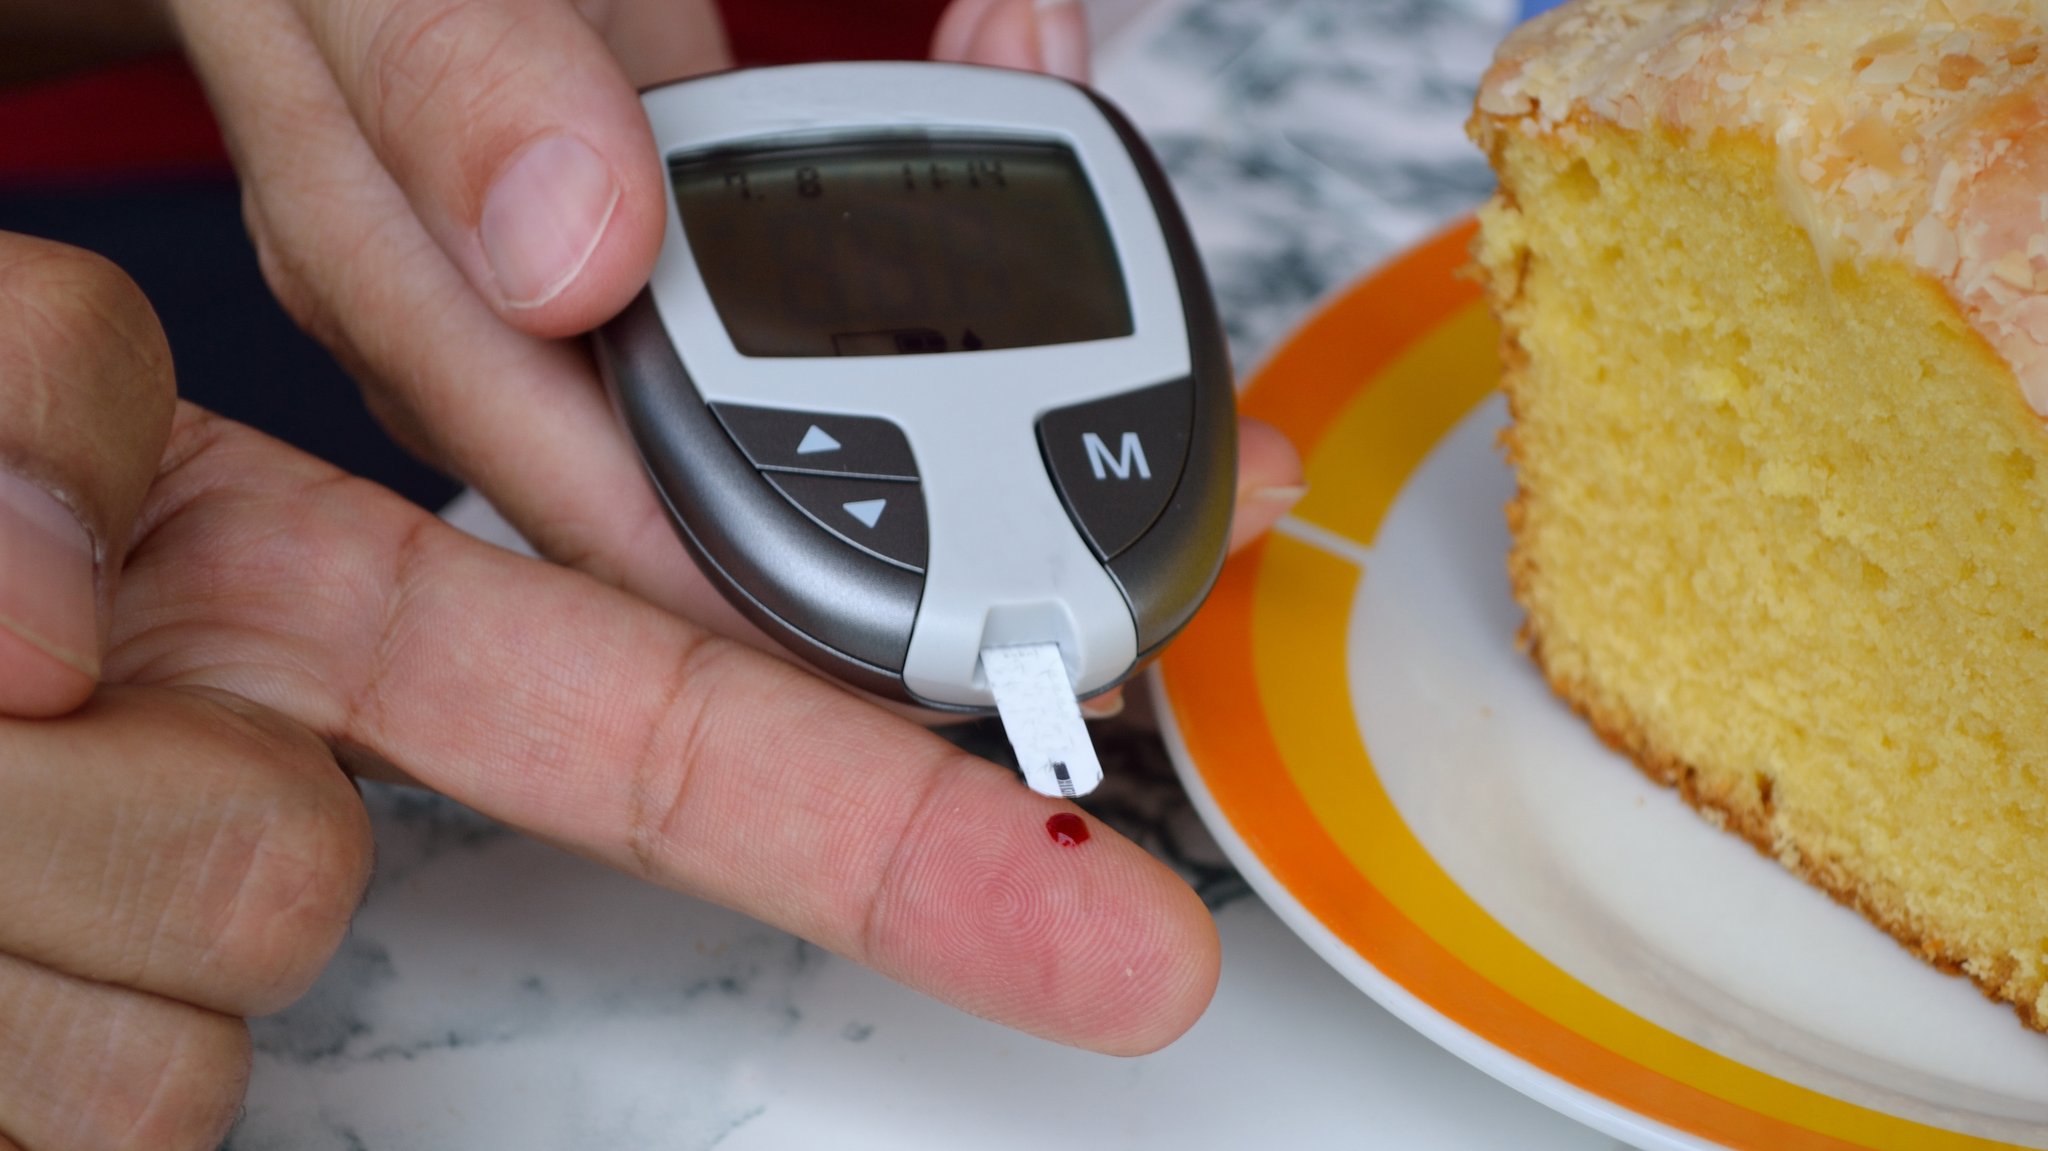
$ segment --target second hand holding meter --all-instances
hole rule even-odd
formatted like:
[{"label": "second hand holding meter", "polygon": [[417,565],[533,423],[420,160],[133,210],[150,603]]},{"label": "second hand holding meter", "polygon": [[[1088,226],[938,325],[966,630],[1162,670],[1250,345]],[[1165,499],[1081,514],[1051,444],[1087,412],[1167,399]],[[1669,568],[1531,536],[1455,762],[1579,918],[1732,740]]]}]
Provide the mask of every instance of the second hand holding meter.
[{"label": "second hand holding meter", "polygon": [[1227,353],[1200,262],[1162,171],[1124,117],[1081,87],[1040,75],[959,65],[855,62],[739,71],[685,81],[643,95],[673,188],[664,245],[648,289],[596,337],[600,368],[687,548],[729,599],[763,629],[825,671],[878,695],[955,711],[1001,710],[1031,786],[1048,794],[1085,794],[1100,777],[1074,702],[1123,683],[1186,623],[1213,585],[1225,551],[1235,491],[1235,417]]}]

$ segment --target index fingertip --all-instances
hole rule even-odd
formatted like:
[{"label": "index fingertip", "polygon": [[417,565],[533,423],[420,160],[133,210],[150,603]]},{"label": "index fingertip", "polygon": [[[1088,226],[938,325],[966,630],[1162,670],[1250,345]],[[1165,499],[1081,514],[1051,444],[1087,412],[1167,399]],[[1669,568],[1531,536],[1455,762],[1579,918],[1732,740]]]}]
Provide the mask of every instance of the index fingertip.
[{"label": "index fingertip", "polygon": [[[959,766],[924,811],[867,921],[866,959],[897,978],[977,1015],[1065,1044],[1123,1057],[1155,1051],[1174,1041],[1199,1019],[1213,996],[1220,970],[1220,942],[1209,910],[1185,882],[1144,850],[1068,804],[1032,795],[1005,773]],[[1089,835],[1048,823],[1061,815],[1079,821]]]}]

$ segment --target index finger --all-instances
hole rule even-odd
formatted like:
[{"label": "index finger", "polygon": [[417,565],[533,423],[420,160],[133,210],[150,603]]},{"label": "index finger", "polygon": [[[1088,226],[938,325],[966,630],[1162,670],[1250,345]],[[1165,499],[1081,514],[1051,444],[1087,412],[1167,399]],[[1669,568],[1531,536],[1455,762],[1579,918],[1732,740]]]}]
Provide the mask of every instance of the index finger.
[{"label": "index finger", "polygon": [[122,634],[109,668],[162,681],[204,683],[248,696],[399,765],[429,785],[492,816],[647,878],[739,908],[977,1014],[1062,1041],[1122,1054],[1151,1050],[1178,1036],[1202,1011],[1217,978],[1217,941],[1206,910],[1180,880],[1134,845],[1104,831],[1079,848],[1061,846],[1045,825],[1071,806],[1032,795],[1002,772],[800,670],[704,631],[586,577],[479,545],[394,497],[239,429],[214,435],[189,412],[178,436],[183,445],[209,443],[160,484],[165,500],[147,550],[128,574],[123,614],[138,622]]}]

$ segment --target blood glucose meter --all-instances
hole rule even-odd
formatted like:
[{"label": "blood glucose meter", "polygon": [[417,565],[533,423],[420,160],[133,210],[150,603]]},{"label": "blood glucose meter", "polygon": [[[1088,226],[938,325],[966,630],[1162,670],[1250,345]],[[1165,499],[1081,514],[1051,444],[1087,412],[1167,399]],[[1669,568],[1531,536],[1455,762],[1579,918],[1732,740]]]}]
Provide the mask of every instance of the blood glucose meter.
[{"label": "blood glucose meter", "polygon": [[881,696],[958,711],[990,711],[994,701],[984,650],[1055,644],[1071,702],[1121,684],[1185,624],[1212,587],[1224,555],[1235,490],[1235,417],[1227,353],[1202,268],[1164,175],[1128,122],[1101,98],[1063,80],[998,69],[923,63],[841,63],[736,71],[660,87],[642,97],[671,180],[666,238],[648,289],[595,339],[600,367],[646,467],[690,552],[725,595],[758,625],[825,671]]}]

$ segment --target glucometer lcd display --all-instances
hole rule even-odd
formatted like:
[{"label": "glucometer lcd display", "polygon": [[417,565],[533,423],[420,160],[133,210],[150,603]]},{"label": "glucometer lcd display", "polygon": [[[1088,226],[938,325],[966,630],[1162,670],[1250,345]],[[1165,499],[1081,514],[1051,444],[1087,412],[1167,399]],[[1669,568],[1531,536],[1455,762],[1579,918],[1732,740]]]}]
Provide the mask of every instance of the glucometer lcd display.
[{"label": "glucometer lcd display", "polygon": [[1073,151],[1061,145],[1003,140],[878,138],[816,146],[731,149],[673,159],[670,173],[689,245],[722,321],[739,353],[756,357],[815,357],[963,352],[1079,342],[1131,335],[1132,312],[1115,248],[1092,188]]}]

